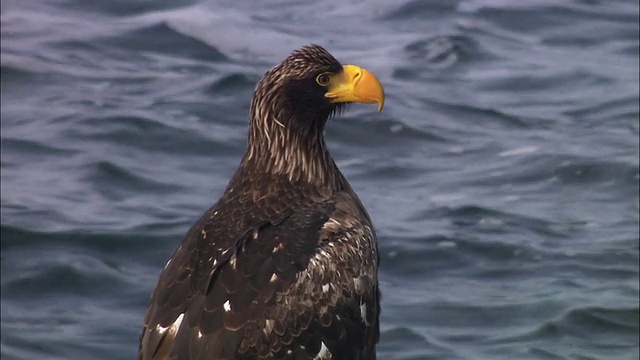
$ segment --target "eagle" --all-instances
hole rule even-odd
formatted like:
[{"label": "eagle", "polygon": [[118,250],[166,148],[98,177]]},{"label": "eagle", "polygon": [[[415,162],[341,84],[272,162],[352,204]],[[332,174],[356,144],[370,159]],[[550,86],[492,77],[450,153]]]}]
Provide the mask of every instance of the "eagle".
[{"label": "eagle", "polygon": [[310,45],[296,50],[282,62],[267,72],[256,86],[251,103],[247,150],[221,198],[195,222],[165,265],[150,300],[139,340],[138,360],[300,359],[333,360],[375,359],[379,332],[380,296],[378,281],[379,258],[375,231],[368,213],[329,153],[324,140],[324,131],[327,121],[351,103],[377,104],[380,112],[384,104],[384,91],[380,81],[370,72],[356,65],[342,65],[322,46]]}]

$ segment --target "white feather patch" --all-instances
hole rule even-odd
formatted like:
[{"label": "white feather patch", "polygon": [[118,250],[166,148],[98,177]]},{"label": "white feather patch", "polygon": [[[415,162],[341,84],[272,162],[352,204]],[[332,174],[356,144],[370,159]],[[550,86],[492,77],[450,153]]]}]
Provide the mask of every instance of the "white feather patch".
[{"label": "white feather patch", "polygon": [[163,327],[158,324],[156,327],[156,331],[161,334],[162,334],[168,331],[169,335],[174,334],[178,331],[182,322],[184,317],[184,313],[181,313],[172,324],[166,327]]},{"label": "white feather patch", "polygon": [[331,354],[326,346],[324,342],[321,343],[321,348],[319,352],[315,358],[313,359],[316,360],[321,360],[328,359]]},{"label": "white feather patch", "polygon": [[367,319],[367,307],[366,303],[361,303],[360,306],[361,319],[365,325],[369,325]]}]

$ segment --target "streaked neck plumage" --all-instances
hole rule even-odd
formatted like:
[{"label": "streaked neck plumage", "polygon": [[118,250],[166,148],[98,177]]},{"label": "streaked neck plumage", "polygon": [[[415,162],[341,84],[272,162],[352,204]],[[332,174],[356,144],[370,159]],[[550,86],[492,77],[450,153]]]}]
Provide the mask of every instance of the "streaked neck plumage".
[{"label": "streaked neck plumage", "polygon": [[285,98],[279,97],[277,92],[269,91],[263,91],[259,85],[251,104],[248,146],[247,151],[243,159],[244,166],[249,166],[257,171],[264,172],[266,176],[284,176],[292,182],[305,182],[320,187],[336,190],[341,187],[343,179],[325,144],[323,132],[330,112],[310,112],[294,114]]}]

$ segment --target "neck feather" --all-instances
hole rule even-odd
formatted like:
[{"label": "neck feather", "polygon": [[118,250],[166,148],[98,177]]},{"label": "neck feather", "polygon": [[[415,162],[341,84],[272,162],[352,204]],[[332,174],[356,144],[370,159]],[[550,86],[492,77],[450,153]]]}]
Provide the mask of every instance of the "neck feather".
[{"label": "neck feather", "polygon": [[295,115],[283,111],[279,111],[273,106],[258,106],[252,102],[248,148],[243,161],[245,165],[271,176],[283,176],[292,182],[305,182],[321,187],[328,187],[336,190],[341,187],[342,177],[326,147],[323,134],[325,124],[329,114],[315,114],[307,118],[291,118]]}]

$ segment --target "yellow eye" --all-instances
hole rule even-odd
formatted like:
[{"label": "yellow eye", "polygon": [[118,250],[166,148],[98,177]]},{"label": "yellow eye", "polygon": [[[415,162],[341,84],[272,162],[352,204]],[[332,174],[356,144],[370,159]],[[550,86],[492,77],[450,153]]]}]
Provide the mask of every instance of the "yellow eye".
[{"label": "yellow eye", "polygon": [[319,85],[324,86],[326,86],[329,82],[331,79],[330,73],[322,73],[316,77],[316,81]]}]

